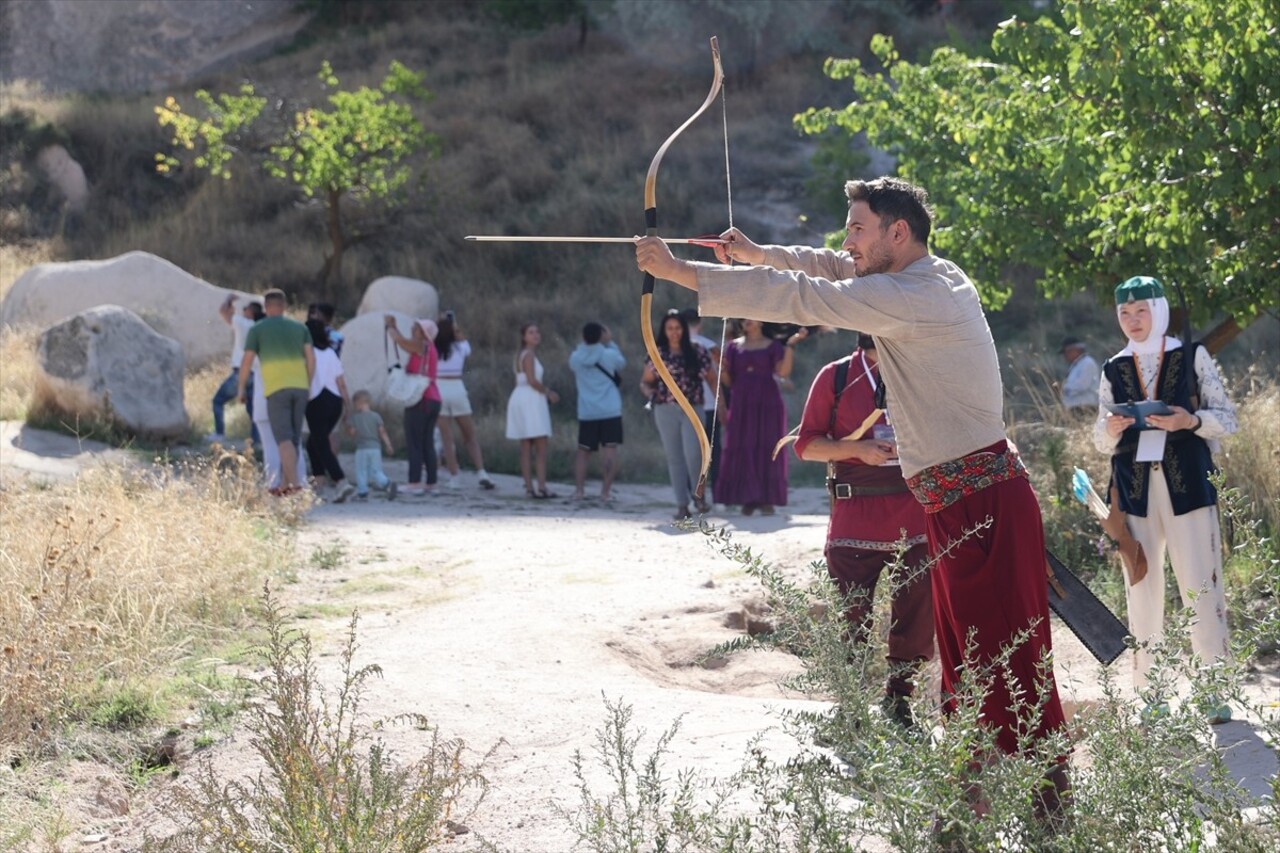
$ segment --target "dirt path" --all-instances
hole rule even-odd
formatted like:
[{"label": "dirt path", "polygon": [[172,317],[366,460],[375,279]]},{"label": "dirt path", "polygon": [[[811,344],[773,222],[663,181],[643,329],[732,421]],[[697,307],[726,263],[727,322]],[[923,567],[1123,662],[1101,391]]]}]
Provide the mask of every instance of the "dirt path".
[{"label": "dirt path", "polygon": [[[695,768],[707,775],[726,775],[739,767],[749,742],[766,730],[765,747],[787,755],[796,745],[778,730],[777,709],[822,706],[778,689],[778,681],[798,669],[796,659],[780,653],[741,654],[712,669],[697,663],[707,648],[738,635],[745,609],[759,603],[759,585],[710,548],[703,536],[671,527],[666,487],[622,485],[612,508],[596,502],[532,501],[523,497],[518,478],[500,477],[495,493],[466,488],[434,499],[317,506],[298,544],[307,567],[284,595],[325,648],[335,648],[352,608],[361,609],[361,661],[379,663],[385,678],[374,683],[365,709],[376,716],[423,712],[449,737],[460,737],[479,753],[502,740],[486,772],[493,792],[469,824],[475,832],[511,851],[567,851],[573,840],[550,804],[575,805],[571,758],[576,749],[589,754],[605,715],[603,697],[633,705],[636,722],[653,738],[682,717],[667,769]],[[797,489],[784,513],[768,518],[715,513],[711,522],[730,525],[736,539],[776,563],[800,570],[821,556],[827,498],[819,489]],[[1098,665],[1068,630],[1054,621],[1058,678],[1069,706],[1100,698]],[[1219,736],[1237,743],[1241,775],[1264,782],[1275,771],[1273,755],[1244,723],[1218,727]],[[234,768],[247,758],[242,742],[219,747],[221,764]],[[414,753],[415,734],[393,731],[387,739],[408,756]],[[1114,665],[1127,673],[1128,653]]]},{"label": "dirt path", "polygon": [[[697,661],[710,646],[739,635],[745,609],[759,600],[758,584],[709,548],[704,536],[672,528],[667,488],[623,484],[610,508],[597,502],[535,501],[524,498],[518,478],[499,476],[496,492],[482,492],[473,484],[435,498],[316,506],[300,536],[298,582],[281,587],[281,597],[315,639],[327,674],[336,672],[336,650],[352,609],[360,609],[360,663],[379,663],[384,677],[371,683],[364,710],[377,717],[413,712],[425,714],[448,737],[461,738],[479,754],[498,744],[486,771],[492,792],[468,826],[505,849],[530,853],[568,851],[573,840],[549,804],[575,805],[571,760],[576,749],[590,754],[596,731],[606,719],[603,697],[633,705],[636,722],[652,739],[683,716],[667,769],[696,768],[706,775],[725,775],[739,767],[748,742],[767,729],[766,747],[785,755],[795,745],[777,730],[777,709],[819,706],[778,689],[778,680],[797,669],[796,659],[780,653],[750,653],[705,667]],[[820,556],[825,527],[825,496],[819,489],[796,489],[786,510],[771,518],[713,514],[712,523],[729,525],[736,540],[797,573]],[[1087,652],[1056,619],[1054,637],[1058,679],[1069,707],[1100,697],[1098,666]],[[1216,728],[1219,746],[1230,746],[1235,775],[1256,788],[1277,772],[1274,755],[1243,721]],[[167,817],[141,797],[96,849],[131,850],[145,827],[162,831]],[[254,766],[246,737],[239,734],[212,748],[213,761],[230,772]],[[422,741],[417,732],[393,729],[386,737],[401,754],[411,757]],[[1276,701],[1280,684],[1273,672],[1261,674],[1254,689]],[[392,463],[389,474],[403,479],[402,463]],[[1127,653],[1114,665],[1125,674]],[[552,484],[563,497],[572,489]]]}]

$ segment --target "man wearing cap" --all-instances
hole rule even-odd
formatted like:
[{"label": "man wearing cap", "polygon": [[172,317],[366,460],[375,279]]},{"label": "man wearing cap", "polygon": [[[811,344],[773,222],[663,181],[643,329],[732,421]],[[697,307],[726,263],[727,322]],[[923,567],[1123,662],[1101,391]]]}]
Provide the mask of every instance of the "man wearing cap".
[{"label": "man wearing cap", "polygon": [[[1003,393],[996,350],[976,289],[960,267],[928,252],[932,216],[925,191],[901,179],[846,182],[850,207],[842,250],[757,245],[734,227],[725,232],[716,252],[720,265],[677,260],[659,238],[641,237],[636,242],[638,268],[698,292],[703,314],[859,329],[875,336],[904,478],[926,513],[926,534],[935,562],[931,574],[945,711],[955,711],[963,669],[990,665],[999,668],[984,685],[980,713],[1002,751],[1015,754],[1027,740],[1042,738],[1065,725],[1050,661],[1051,647],[1043,525],[1039,506],[1018,453],[1007,440],[1003,420]],[[1068,785],[1065,767],[1058,764],[1049,775],[1052,785],[1037,792],[1043,811],[1056,814]]]},{"label": "man wearing cap", "polygon": [[1092,413],[1098,401],[1098,390],[1100,371],[1098,364],[1087,352],[1087,346],[1081,339],[1072,336],[1064,339],[1059,352],[1070,367],[1061,388],[1061,398],[1063,406],[1074,415],[1084,412]]},{"label": "man wearing cap", "polygon": [[[1100,407],[1094,430],[1095,446],[1111,456],[1112,484],[1131,531],[1147,554],[1148,573],[1136,583],[1125,583],[1130,629],[1141,644],[1135,655],[1135,686],[1144,691],[1153,659],[1147,644],[1162,637],[1164,610],[1164,560],[1166,548],[1185,604],[1194,610],[1191,637],[1193,651],[1206,665],[1229,654],[1216,490],[1210,480],[1219,438],[1237,431],[1236,414],[1211,356],[1201,344],[1189,344],[1168,335],[1169,305],[1159,280],[1141,275],[1121,283],[1115,290],[1117,319],[1129,343],[1105,364],[1099,391]],[[1142,429],[1135,418],[1113,413],[1107,406],[1161,400],[1170,413],[1146,415]],[[1231,707],[1215,703],[1206,710],[1211,723],[1230,721]],[[1146,695],[1150,705],[1160,706],[1165,697]]]},{"label": "man wearing cap", "polygon": [[828,573],[847,603],[845,613],[854,641],[864,642],[869,633],[875,589],[882,574],[894,564],[900,548],[905,545],[901,572],[885,579],[892,584],[887,656],[889,668],[883,707],[890,718],[909,728],[913,723],[908,697],[913,694],[916,671],[932,654],[934,633],[925,514],[903,480],[892,431],[883,412],[859,440],[849,440],[876,408],[875,389],[879,380],[879,367],[874,338],[859,334],[859,347],[849,356],[824,366],[812,383],[801,419],[795,451],[800,459],[828,463],[827,487],[831,497],[829,524],[824,552]]}]

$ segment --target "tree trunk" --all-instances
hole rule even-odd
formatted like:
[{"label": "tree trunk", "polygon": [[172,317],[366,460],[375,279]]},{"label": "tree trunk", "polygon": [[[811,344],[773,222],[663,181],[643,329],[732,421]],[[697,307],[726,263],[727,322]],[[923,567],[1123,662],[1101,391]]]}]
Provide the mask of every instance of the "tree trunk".
[{"label": "tree trunk", "polygon": [[1204,335],[1202,341],[1207,350],[1214,355],[1223,349],[1243,331],[1236,321],[1234,317],[1228,317]]},{"label": "tree trunk", "polygon": [[341,270],[343,255],[347,242],[342,228],[340,206],[341,192],[334,189],[328,189],[326,197],[327,229],[331,245],[331,253],[325,258],[320,277],[320,284],[326,300],[333,301],[337,284],[341,279]]},{"label": "tree trunk", "polygon": [[[1213,356],[1220,351],[1239,335],[1243,330],[1232,316],[1220,322],[1216,326],[1197,338]],[[1167,334],[1180,338],[1187,337],[1184,327],[1184,310],[1179,306],[1170,308],[1169,326]]]}]

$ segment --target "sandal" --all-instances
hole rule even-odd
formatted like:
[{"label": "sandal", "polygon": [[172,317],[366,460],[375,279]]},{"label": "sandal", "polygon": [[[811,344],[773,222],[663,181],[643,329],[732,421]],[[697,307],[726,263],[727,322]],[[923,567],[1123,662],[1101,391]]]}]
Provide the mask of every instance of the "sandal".
[{"label": "sandal", "polygon": [[544,488],[538,491],[537,497],[540,499],[551,499],[557,497],[556,493],[551,492]]}]

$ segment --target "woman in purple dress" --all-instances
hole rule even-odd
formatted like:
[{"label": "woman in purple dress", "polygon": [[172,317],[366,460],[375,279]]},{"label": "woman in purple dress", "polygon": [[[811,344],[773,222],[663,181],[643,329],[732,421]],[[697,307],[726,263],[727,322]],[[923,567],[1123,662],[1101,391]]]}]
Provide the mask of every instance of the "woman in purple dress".
[{"label": "woman in purple dress", "polygon": [[766,336],[760,321],[742,320],[741,326],[743,334],[727,345],[722,362],[721,382],[728,391],[729,403],[722,454],[714,491],[715,501],[729,505],[742,505],[743,515],[750,515],[758,509],[765,515],[773,514],[775,506],[787,504],[787,453],[772,459],[775,444],[787,433],[786,409],[778,383],[790,376],[793,362],[792,348]]}]

